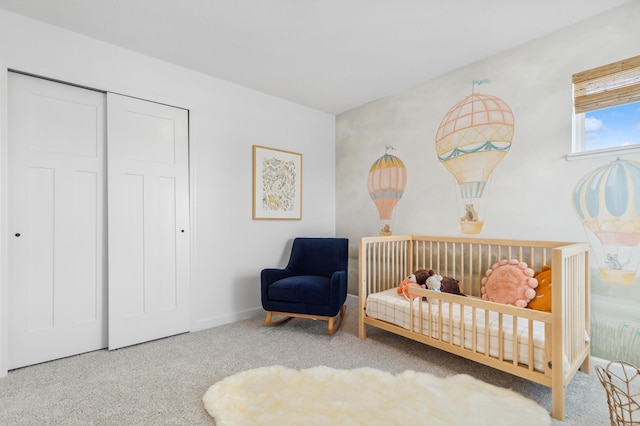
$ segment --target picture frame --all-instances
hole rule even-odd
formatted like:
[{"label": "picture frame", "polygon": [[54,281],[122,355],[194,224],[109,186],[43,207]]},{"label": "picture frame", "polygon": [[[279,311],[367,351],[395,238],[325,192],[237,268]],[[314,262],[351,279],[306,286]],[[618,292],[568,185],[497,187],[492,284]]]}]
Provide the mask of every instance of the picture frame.
[{"label": "picture frame", "polygon": [[253,144],[253,220],[302,220],[302,154]]}]

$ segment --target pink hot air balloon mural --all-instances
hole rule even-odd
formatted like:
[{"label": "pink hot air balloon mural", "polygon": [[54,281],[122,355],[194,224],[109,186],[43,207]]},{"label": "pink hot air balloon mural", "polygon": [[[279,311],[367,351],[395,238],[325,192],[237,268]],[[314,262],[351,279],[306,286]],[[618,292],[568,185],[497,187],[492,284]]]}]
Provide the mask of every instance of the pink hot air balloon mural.
[{"label": "pink hot air balloon mural", "polygon": [[640,260],[640,182],[640,162],[623,160],[619,158],[586,174],[577,184],[573,193],[573,204],[576,214],[582,222],[587,232],[602,280],[609,283],[630,284],[634,282]]},{"label": "pink hot air balloon mural", "polygon": [[514,132],[514,116],[509,106],[500,98],[486,94],[474,93],[475,85],[488,82],[488,80],[473,81],[472,93],[452,107],[443,118],[437,130],[435,141],[437,155],[439,160],[455,179],[458,186],[458,199],[461,216],[459,221],[462,232],[466,234],[476,234],[481,232],[484,222],[484,208],[488,184],[495,167],[506,155],[510,148]]},{"label": "pink hot air balloon mural", "polygon": [[402,196],[405,188],[407,175],[405,166],[401,160],[397,157],[388,153],[389,150],[394,148],[390,146],[386,146],[384,155],[375,161],[370,168],[368,178],[368,191],[378,211],[381,235],[391,235],[392,218],[394,208]]}]

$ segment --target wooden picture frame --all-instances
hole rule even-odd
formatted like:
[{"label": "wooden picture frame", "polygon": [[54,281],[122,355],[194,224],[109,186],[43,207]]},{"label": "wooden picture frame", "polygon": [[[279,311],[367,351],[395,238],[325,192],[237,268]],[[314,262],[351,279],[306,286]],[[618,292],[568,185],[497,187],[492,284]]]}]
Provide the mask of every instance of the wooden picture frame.
[{"label": "wooden picture frame", "polygon": [[302,216],[302,154],[253,144],[253,220],[301,220]]}]

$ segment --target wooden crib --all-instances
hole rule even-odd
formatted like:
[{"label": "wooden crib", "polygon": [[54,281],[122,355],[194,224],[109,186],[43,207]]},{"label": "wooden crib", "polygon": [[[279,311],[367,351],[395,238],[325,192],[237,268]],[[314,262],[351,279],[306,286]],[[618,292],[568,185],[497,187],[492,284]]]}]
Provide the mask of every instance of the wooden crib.
[{"label": "wooden crib", "polygon": [[[361,238],[359,248],[359,338],[366,339],[366,325],[374,326],[452,353],[528,380],[548,386],[552,392],[552,417],[564,420],[565,390],[578,369],[588,373],[590,369],[589,248],[588,243],[576,243],[421,236],[383,236]],[[492,265],[503,259],[518,259],[538,271],[544,265],[552,266],[552,313],[481,300],[481,280]],[[418,302],[410,302],[394,290],[405,277],[418,269],[430,269],[438,274],[459,280],[460,290],[469,297],[413,288],[412,293],[421,296]],[[373,317],[374,306],[379,313]],[[383,296],[390,300],[386,306]]]}]

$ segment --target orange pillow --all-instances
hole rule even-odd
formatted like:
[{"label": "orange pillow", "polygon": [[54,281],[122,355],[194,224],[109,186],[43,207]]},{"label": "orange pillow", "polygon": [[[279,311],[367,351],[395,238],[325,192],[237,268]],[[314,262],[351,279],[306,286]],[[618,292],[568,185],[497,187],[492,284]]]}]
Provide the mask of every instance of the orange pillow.
[{"label": "orange pillow", "polygon": [[552,306],[552,297],[551,266],[542,266],[541,270],[536,272],[534,276],[538,282],[538,286],[536,289],[536,296],[529,302],[528,307],[535,310],[551,312]]}]

